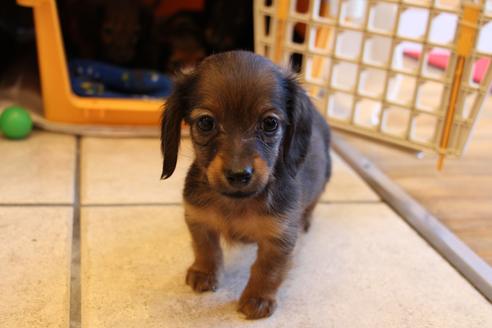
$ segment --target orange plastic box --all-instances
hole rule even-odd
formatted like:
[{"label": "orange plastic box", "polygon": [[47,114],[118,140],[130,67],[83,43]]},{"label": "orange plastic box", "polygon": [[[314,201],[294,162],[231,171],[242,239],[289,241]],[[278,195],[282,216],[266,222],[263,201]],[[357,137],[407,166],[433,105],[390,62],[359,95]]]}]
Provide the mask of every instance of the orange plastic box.
[{"label": "orange plastic box", "polygon": [[116,99],[80,97],[73,93],[70,83],[61,30],[57,11],[56,0],[16,0],[19,5],[33,8],[41,83],[45,118],[51,121],[67,123],[90,124],[145,125],[158,125],[161,113],[163,100],[133,99]]}]

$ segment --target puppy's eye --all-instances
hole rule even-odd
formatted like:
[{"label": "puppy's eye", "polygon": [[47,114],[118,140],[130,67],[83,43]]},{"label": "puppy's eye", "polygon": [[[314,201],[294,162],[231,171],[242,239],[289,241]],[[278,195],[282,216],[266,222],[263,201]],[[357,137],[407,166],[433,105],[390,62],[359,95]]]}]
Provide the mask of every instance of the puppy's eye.
[{"label": "puppy's eye", "polygon": [[271,133],[275,132],[278,128],[279,124],[278,125],[278,121],[275,117],[269,116],[264,119],[261,124],[261,128],[264,132]]},{"label": "puppy's eye", "polygon": [[197,119],[197,125],[200,130],[204,132],[209,132],[213,130],[215,126],[215,122],[214,118],[208,115],[204,115]]}]

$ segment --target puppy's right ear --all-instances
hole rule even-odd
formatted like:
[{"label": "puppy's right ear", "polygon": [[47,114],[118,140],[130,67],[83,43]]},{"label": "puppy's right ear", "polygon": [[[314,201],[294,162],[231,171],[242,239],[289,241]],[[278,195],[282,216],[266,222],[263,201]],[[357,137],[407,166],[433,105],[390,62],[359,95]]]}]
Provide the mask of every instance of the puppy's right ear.
[{"label": "puppy's right ear", "polygon": [[193,74],[179,76],[175,81],[174,90],[170,97],[166,101],[162,117],[161,128],[161,150],[163,157],[163,167],[161,177],[161,179],[167,179],[172,175],[175,169],[180,142],[181,132],[181,124],[189,107],[189,97],[194,79]]}]

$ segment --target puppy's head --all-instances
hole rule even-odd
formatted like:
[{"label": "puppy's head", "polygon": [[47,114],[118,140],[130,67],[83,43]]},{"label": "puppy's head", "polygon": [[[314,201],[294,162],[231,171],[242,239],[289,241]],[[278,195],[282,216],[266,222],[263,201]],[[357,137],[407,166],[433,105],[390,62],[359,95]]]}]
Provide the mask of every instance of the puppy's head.
[{"label": "puppy's head", "polygon": [[308,150],[311,131],[312,105],[304,91],[298,85],[294,77],[281,70],[267,59],[249,52],[235,51],[211,56],[204,60],[193,73],[180,77],[176,83],[174,92],[167,101],[162,121],[161,147],[164,158],[162,178],[170,177],[175,169],[179,145],[181,120],[189,124],[196,157],[195,163],[203,170],[211,187],[224,196],[239,198],[251,197],[260,193],[271,180],[286,174],[294,177]]}]

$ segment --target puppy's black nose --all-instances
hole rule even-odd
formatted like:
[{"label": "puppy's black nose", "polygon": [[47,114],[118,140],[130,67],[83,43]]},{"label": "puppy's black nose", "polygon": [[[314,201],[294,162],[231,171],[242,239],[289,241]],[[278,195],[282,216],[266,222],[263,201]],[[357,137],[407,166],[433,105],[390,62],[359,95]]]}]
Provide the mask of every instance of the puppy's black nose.
[{"label": "puppy's black nose", "polygon": [[242,187],[248,184],[253,174],[254,170],[252,167],[248,166],[239,171],[227,170],[224,173],[227,180],[231,186],[236,187]]}]

